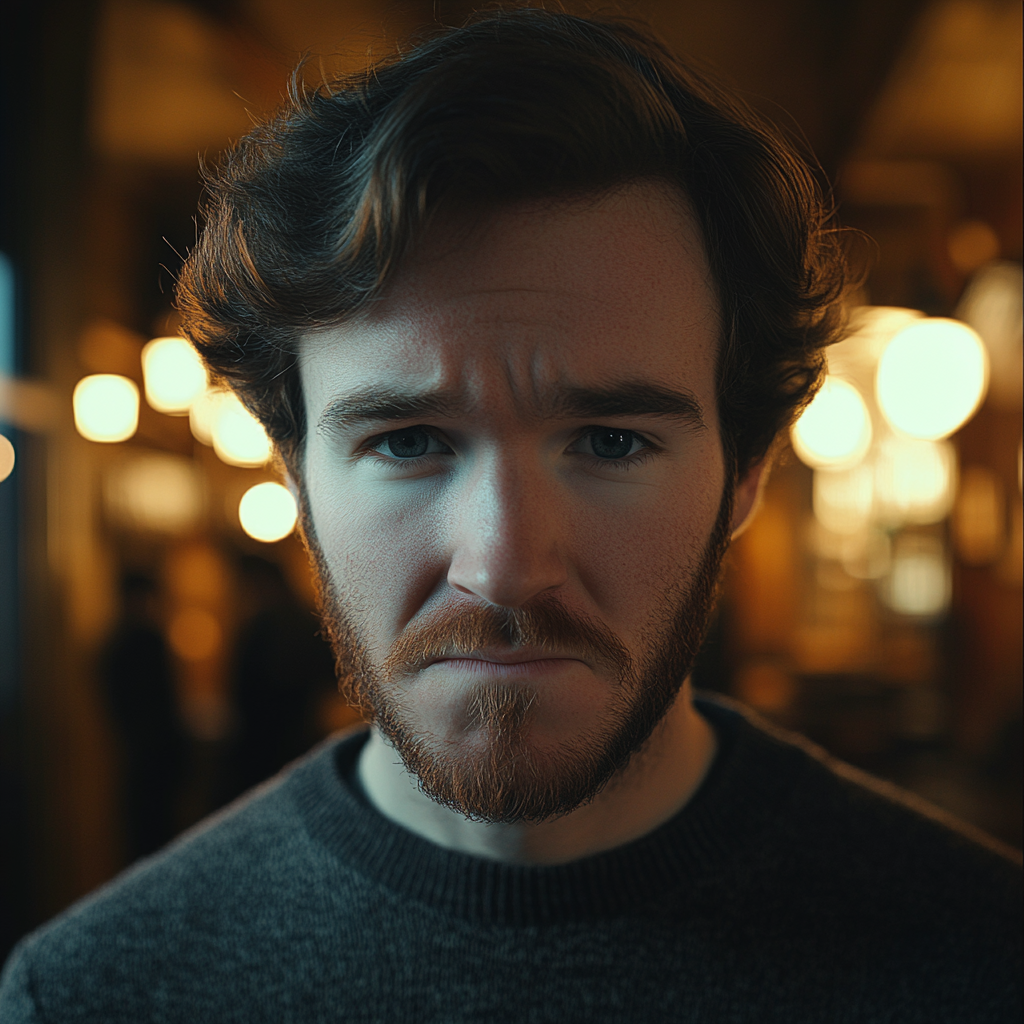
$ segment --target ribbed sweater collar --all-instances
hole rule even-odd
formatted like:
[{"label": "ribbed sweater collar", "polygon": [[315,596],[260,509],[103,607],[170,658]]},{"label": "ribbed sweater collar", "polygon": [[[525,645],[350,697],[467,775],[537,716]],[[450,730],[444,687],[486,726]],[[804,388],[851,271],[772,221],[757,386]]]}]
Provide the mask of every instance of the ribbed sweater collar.
[{"label": "ribbed sweater collar", "polygon": [[526,926],[616,916],[663,898],[667,892],[699,885],[702,879],[755,847],[789,789],[786,777],[796,770],[794,752],[763,733],[736,710],[713,700],[699,699],[696,705],[717,731],[720,747],[714,765],[699,790],[680,812],[656,830],[621,847],[563,865],[547,866],[511,865],[448,850],[426,840],[387,819],[357,795],[347,780],[367,734],[365,730],[330,744],[294,773],[288,783],[313,840],[328,849],[344,866],[398,894],[463,918],[487,923]]}]

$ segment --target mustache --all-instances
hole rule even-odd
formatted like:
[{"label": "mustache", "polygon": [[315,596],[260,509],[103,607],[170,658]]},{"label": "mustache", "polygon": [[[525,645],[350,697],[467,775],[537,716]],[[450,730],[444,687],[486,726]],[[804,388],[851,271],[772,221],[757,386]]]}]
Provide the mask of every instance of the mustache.
[{"label": "mustache", "polygon": [[586,616],[570,612],[556,599],[546,599],[521,608],[500,608],[489,606],[458,608],[441,608],[407,627],[392,646],[382,666],[384,678],[421,670],[431,661],[446,657],[468,656],[482,649],[498,647],[535,647],[612,668],[621,679],[631,678],[633,670],[632,658],[622,642],[608,629]]}]

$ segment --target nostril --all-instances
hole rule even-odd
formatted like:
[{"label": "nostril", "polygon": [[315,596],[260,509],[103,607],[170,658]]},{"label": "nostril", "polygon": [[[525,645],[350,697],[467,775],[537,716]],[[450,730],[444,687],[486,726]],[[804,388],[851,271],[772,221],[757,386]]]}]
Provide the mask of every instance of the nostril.
[{"label": "nostril", "polygon": [[490,604],[503,607],[519,607],[546,591],[553,590],[565,583],[568,575],[563,561],[554,550],[545,558],[518,558],[503,560],[500,565],[481,565],[474,559],[459,559],[453,562],[447,577],[449,585],[457,592],[479,598]]}]

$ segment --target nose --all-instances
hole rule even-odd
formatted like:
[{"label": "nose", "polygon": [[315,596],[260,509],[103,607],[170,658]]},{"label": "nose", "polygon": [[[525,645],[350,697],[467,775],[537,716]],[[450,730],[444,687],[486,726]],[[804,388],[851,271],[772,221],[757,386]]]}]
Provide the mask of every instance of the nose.
[{"label": "nose", "polygon": [[563,586],[568,575],[562,548],[560,530],[561,515],[557,485],[542,473],[510,464],[510,460],[497,460],[474,471],[458,494],[452,519],[451,552],[447,583],[456,590],[501,607],[521,607],[542,593]]}]

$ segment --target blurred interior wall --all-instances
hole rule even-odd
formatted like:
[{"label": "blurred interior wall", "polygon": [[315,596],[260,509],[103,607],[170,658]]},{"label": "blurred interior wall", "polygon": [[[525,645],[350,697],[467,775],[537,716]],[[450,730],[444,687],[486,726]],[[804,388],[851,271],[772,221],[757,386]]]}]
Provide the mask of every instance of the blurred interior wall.
[{"label": "blurred interior wall", "polygon": [[[18,285],[18,374],[40,390],[19,436],[17,475],[0,485],[18,527],[19,685],[3,712],[0,798],[17,840],[3,845],[3,873],[30,883],[6,888],[10,937],[91,889],[120,867],[111,734],[92,678],[95,650],[116,615],[115,582],[120,563],[150,543],[173,570],[199,553],[212,565],[231,525],[219,510],[207,535],[161,544],[127,536],[105,513],[100,483],[123,453],[81,439],[72,425],[69,395],[83,372],[119,372],[141,382],[139,351],[145,338],[174,329],[169,295],[178,262],[194,237],[199,158],[208,160],[280,101],[289,72],[307,51],[306,80],[354,70],[416,32],[462,21],[472,5],[446,0],[194,0],[73,0],[33,3],[17,0],[5,47],[2,249],[14,263]],[[968,276],[949,256],[950,231],[972,217],[993,225],[1001,257],[1020,260],[1020,5],[992,0],[719,0],[634,0],[616,9],[648,20],[670,45],[716,67],[820,158],[824,178],[835,178],[841,217],[875,238],[869,301],[950,313]],[[808,475],[795,465],[780,471],[757,524],[737,547],[729,656],[763,709],[782,711],[793,698],[793,650],[819,667],[862,650],[867,605],[851,591],[829,597],[833,640],[815,645],[826,615],[802,631],[808,571],[800,518],[809,506]],[[985,678],[982,686],[958,690],[964,748],[981,745],[1007,715],[991,708],[1019,697],[1019,593],[986,570],[957,570],[964,673]],[[233,504],[250,477],[223,466],[195,445],[185,422],[160,416],[144,405],[135,446],[194,460],[217,504]],[[964,460],[994,465],[1012,494],[1020,410],[983,410],[959,440]],[[224,666],[214,659],[185,666],[194,693],[213,692]],[[226,591],[206,609],[230,630],[231,600]],[[892,648],[913,653],[914,638]],[[282,560],[302,558],[294,543]]]}]

